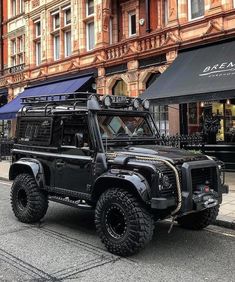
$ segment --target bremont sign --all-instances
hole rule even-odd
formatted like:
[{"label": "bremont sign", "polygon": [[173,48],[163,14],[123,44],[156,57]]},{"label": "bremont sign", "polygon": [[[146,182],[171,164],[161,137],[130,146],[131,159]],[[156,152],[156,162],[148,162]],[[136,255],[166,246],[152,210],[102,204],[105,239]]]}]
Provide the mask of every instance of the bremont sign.
[{"label": "bremont sign", "polygon": [[235,73],[235,62],[231,61],[229,62],[225,62],[219,63],[212,65],[205,66],[205,67],[201,73],[200,72],[199,76],[216,77],[223,76],[227,76],[234,75]]}]

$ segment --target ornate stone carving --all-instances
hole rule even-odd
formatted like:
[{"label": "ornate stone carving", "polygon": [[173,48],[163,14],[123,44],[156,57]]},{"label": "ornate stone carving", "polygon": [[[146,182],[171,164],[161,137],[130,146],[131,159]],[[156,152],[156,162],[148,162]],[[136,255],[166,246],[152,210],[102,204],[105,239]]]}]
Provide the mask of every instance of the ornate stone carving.
[{"label": "ornate stone carving", "polygon": [[208,23],[206,30],[202,35],[202,37],[207,36],[213,33],[218,32],[224,32],[224,27],[215,20],[210,20]]}]

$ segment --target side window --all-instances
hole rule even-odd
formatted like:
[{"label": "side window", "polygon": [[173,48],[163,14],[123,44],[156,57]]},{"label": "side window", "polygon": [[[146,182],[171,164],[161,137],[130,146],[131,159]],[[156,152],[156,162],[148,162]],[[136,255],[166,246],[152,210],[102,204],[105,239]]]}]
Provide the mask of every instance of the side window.
[{"label": "side window", "polygon": [[[69,118],[63,121],[63,129],[62,142],[62,146],[84,147],[89,147],[91,146],[89,138],[88,126],[87,121],[85,117],[78,117],[75,119],[71,119]],[[83,142],[79,144],[78,141],[79,137]]]}]

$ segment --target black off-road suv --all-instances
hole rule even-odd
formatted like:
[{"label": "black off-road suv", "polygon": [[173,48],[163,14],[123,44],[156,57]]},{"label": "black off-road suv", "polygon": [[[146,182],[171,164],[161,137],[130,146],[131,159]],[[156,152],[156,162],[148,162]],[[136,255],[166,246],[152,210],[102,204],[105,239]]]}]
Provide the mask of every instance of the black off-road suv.
[{"label": "black off-road suv", "polygon": [[95,221],[97,232],[107,249],[114,254],[125,256],[138,252],[152,237],[154,228],[154,220],[161,220],[172,216],[182,227],[193,229],[201,229],[212,223],[216,218],[222,198],[222,193],[227,192],[228,188],[224,183],[223,174],[220,163],[210,157],[181,150],[158,145],[159,133],[149,112],[149,101],[119,96],[102,96],[85,93],[73,93],[22,98],[22,107],[17,118],[17,136],[12,155],[13,159],[9,174],[9,179],[14,181],[11,190],[11,201],[13,212],[18,219],[25,223],[34,223],[43,218],[48,208],[48,200],[76,207],[95,210]]}]

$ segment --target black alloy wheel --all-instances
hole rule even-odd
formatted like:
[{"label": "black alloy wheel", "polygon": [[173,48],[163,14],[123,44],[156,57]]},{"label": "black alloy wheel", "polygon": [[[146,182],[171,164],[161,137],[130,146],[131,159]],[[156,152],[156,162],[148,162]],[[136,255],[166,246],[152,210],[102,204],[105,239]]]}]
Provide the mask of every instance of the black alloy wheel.
[{"label": "black alloy wheel", "polygon": [[142,248],[151,240],[154,228],[154,223],[152,215],[147,210],[142,202],[129,192],[123,189],[115,188],[106,191],[101,195],[97,204],[95,214],[95,221],[98,235],[100,236],[101,240],[110,252],[122,256],[128,256],[138,252]]},{"label": "black alloy wheel", "polygon": [[38,187],[33,176],[29,174],[19,174],[15,179],[12,186],[11,191],[11,203],[12,209],[15,215],[21,222],[28,223],[33,223],[37,222],[44,217],[47,211],[48,207],[48,198],[47,194]]}]

